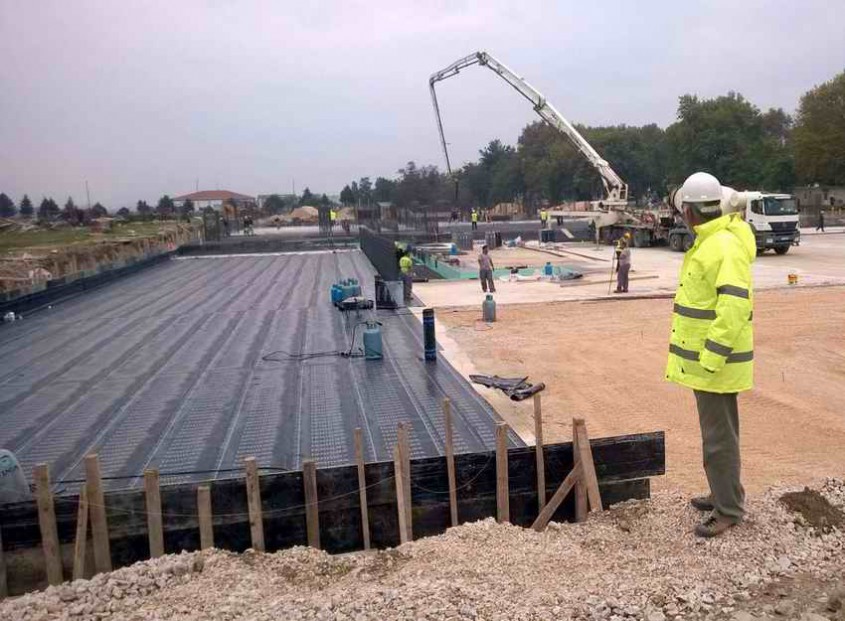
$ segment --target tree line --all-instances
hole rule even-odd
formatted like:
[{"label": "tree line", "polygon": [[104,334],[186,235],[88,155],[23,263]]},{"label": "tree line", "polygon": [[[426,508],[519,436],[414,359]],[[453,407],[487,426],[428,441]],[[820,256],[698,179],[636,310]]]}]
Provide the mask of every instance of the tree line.
[{"label": "tree line", "polygon": [[[590,127],[577,124],[576,128],[629,185],[629,196],[640,204],[659,200],[694,171],[709,171],[725,184],[736,188],[790,192],[796,184],[845,185],[845,72],[803,95],[794,118],[778,107],[763,111],[735,91],[709,100],[686,94],[679,98],[676,122],[664,129],[656,125]],[[524,127],[515,147],[494,139],[479,152],[479,160],[465,164],[450,178],[435,166],[420,166],[411,161],[392,178],[378,177],[373,184],[368,176],[345,185],[339,199],[346,205],[388,201],[401,207],[488,208],[500,203],[520,202],[531,210],[547,204],[601,198],[603,186],[597,172],[565,137],[549,125],[538,121]]]}]

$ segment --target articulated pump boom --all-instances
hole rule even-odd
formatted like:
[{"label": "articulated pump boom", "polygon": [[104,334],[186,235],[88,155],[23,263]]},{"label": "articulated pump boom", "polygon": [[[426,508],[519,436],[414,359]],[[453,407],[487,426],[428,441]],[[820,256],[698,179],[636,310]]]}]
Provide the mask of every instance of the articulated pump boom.
[{"label": "articulated pump boom", "polygon": [[535,112],[544,120],[564,135],[594,167],[600,175],[605,191],[605,196],[602,202],[603,206],[610,209],[622,209],[627,206],[628,194],[628,186],[611,167],[570,123],[546,100],[544,96],[506,66],[484,51],[480,51],[458,60],[444,69],[433,74],[429,80],[431,94],[443,151],[446,161],[447,171],[451,175],[452,171],[439,108],[435,90],[435,83],[458,74],[462,69],[476,64],[487,67],[496,73],[524,97],[532,103]]}]

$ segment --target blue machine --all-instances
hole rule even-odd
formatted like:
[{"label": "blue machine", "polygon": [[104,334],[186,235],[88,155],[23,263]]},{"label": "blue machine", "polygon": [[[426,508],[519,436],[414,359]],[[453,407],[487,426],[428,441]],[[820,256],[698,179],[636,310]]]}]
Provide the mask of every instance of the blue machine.
[{"label": "blue machine", "polygon": [[379,322],[371,321],[367,321],[363,336],[363,342],[365,357],[366,360],[379,360],[383,358],[382,337],[381,330]]}]

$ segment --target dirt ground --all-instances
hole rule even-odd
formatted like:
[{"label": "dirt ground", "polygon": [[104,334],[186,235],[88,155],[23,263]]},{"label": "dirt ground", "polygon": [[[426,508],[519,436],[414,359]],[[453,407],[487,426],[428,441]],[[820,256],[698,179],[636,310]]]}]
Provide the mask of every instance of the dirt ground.
[{"label": "dirt ground", "polygon": [[[701,465],[700,434],[692,391],[664,381],[672,303],[670,299],[563,302],[498,307],[498,322],[489,326],[479,322],[480,311],[455,310],[438,312],[446,353],[460,371],[528,377],[547,384],[542,398],[545,441],[569,440],[572,417],[584,417],[593,437],[664,430],[666,434],[667,476],[655,479],[654,485],[698,492],[707,488]],[[755,493],[775,484],[807,483],[828,476],[841,476],[845,471],[845,406],[842,401],[845,377],[845,287],[760,291],[755,299],[755,389],[740,396],[743,478],[747,490]],[[514,403],[492,389],[478,389],[525,439],[533,441],[532,403]]]}]

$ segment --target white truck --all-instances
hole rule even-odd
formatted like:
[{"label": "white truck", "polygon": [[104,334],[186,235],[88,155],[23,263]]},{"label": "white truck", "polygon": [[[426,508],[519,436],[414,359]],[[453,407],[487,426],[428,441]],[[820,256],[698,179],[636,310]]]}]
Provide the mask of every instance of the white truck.
[{"label": "white truck", "polygon": [[[726,210],[741,212],[755,234],[758,255],[772,248],[779,255],[786,254],[792,245],[799,245],[800,241],[799,219],[796,201],[791,195],[768,193],[756,191],[733,192],[730,197],[726,196],[723,200]],[[654,239],[665,238],[672,249],[678,251],[684,251],[690,247],[694,240],[694,235],[681,220],[673,217],[671,223],[665,222],[657,227],[668,230],[655,230],[653,235],[648,235]],[[680,205],[675,206],[680,210]]]}]

